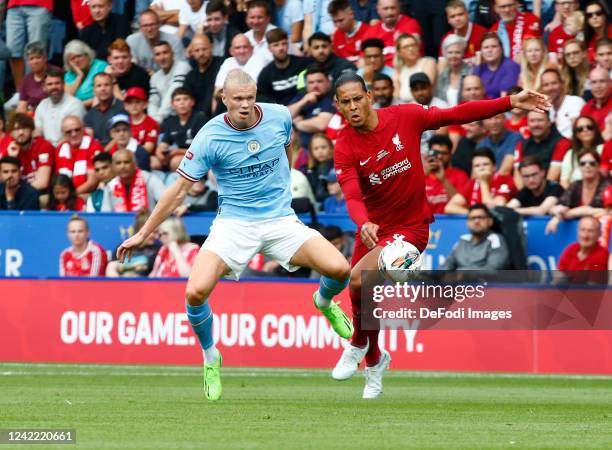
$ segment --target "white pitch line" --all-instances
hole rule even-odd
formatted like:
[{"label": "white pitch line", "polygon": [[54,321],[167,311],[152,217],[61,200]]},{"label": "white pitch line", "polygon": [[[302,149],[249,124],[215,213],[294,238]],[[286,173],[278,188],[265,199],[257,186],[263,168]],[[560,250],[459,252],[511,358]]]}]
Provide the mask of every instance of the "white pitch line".
[{"label": "white pitch line", "polygon": [[[98,365],[86,364],[43,364],[21,363],[0,363],[0,376],[109,376],[145,376],[149,377],[160,376],[186,377],[200,375],[202,368],[194,366],[176,366],[171,368],[155,370],[153,365],[150,370],[145,366]],[[390,378],[416,378],[423,379],[432,378],[441,379],[445,378],[462,379],[525,379],[542,380],[546,379],[555,380],[591,380],[612,381],[612,376],[606,375],[538,374],[512,373],[496,373],[413,371],[391,371],[385,377]],[[275,376],[280,377],[330,377],[330,371],[325,369],[298,369],[248,368],[230,367],[224,368],[223,375],[227,377],[238,377],[242,376],[257,377]],[[59,371],[51,370],[56,367],[64,370]]]}]

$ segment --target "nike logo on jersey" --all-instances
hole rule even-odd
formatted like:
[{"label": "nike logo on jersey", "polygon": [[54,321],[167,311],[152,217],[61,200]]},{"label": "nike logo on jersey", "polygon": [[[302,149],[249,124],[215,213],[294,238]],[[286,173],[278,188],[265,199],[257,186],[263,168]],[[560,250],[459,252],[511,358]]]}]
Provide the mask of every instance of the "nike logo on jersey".
[{"label": "nike logo on jersey", "polygon": [[370,157],[364,161],[359,160],[361,161],[359,161],[360,166],[363,166],[367,164],[372,157]]}]

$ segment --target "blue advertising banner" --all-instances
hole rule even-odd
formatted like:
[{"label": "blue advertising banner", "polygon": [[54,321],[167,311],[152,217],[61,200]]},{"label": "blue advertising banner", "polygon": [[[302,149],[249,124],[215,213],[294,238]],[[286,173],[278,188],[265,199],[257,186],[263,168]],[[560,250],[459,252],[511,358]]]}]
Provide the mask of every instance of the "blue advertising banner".
[{"label": "blue advertising banner", "polygon": [[[62,250],[70,245],[66,235],[66,225],[72,213],[42,212],[1,212],[0,217],[0,276],[13,277],[50,277],[57,276],[59,272],[59,256]],[[544,231],[548,218],[544,217],[528,218],[525,223],[528,240],[528,251],[530,267],[543,270],[555,269],[558,258],[562,250],[570,243],[576,240],[576,230],[577,222],[565,222],[560,225],[556,234],[546,236]],[[431,225],[430,240],[425,257],[425,268],[432,269],[439,267],[461,235],[467,233],[466,217],[437,216],[435,222]],[[82,214],[89,221],[90,237],[111,252],[127,237],[132,233],[133,214],[119,213]],[[215,213],[202,213],[183,217],[190,235],[207,235]],[[321,214],[318,218],[322,224],[339,226],[345,230],[354,230],[355,226],[346,215],[325,215]],[[302,220],[307,223],[310,217],[304,216]]]}]

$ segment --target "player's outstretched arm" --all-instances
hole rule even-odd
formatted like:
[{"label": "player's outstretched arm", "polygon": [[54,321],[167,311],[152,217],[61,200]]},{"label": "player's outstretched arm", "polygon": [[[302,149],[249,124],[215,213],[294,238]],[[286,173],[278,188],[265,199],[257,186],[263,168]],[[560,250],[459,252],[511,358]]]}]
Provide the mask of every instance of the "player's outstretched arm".
[{"label": "player's outstretched arm", "polygon": [[424,120],[423,129],[437,129],[441,127],[456,124],[463,124],[485,119],[505,112],[513,108],[518,108],[528,111],[538,111],[547,112],[551,105],[546,95],[530,90],[525,90],[517,94],[490,100],[469,101],[451,108],[431,108],[424,110]]},{"label": "player's outstretched arm", "polygon": [[528,112],[531,111],[546,113],[552,106],[547,96],[533,90],[526,89],[516,94],[510,96],[512,108],[518,108]]},{"label": "player's outstretched arm", "polygon": [[151,215],[139,231],[120,245],[117,251],[117,259],[121,262],[125,261],[126,256],[130,260],[133,249],[139,247],[145,240],[178,206],[182,204],[187,193],[193,184],[193,182],[179,176],[177,180],[169,187],[165,191],[156,205]]}]

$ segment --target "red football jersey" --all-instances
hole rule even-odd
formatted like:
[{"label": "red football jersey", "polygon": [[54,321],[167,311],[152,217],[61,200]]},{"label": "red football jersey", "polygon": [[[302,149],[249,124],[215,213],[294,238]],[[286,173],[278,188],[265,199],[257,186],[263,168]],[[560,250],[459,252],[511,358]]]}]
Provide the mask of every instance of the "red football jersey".
[{"label": "red football jersey", "polygon": [[[516,188],[511,175],[502,175],[495,173],[490,185],[490,192],[492,197],[502,196],[507,201],[511,200],[516,195]],[[479,203],[482,203],[481,185],[479,180],[475,179],[470,179],[469,182],[460,193],[466,200],[469,206]]]},{"label": "red football jersey", "polygon": [[562,253],[559,259],[558,268],[560,270],[607,270],[608,258],[609,255],[607,250],[599,245],[584,259],[580,260],[578,257],[578,253],[580,249],[580,244],[576,242],[569,245]]},{"label": "red football jersey", "polygon": [[73,22],[77,27],[80,30],[92,24],[93,20],[89,6],[89,0],[71,0],[71,6]]},{"label": "red football jersey", "polygon": [[563,48],[566,42],[576,37],[566,33],[564,29],[562,24],[553,29],[550,33],[548,37],[548,47],[549,53],[554,53],[559,55],[560,61],[562,58]]},{"label": "red football jersey", "polygon": [[[528,12],[519,12],[513,23],[505,23],[505,25],[510,42],[511,53],[510,57],[513,59],[520,56],[524,39],[531,37],[537,37],[541,36],[540,19],[536,16]],[[500,34],[499,30],[500,20],[491,27],[490,31]]]},{"label": "red football jersey", "polygon": [[140,124],[134,124],[130,119],[131,123],[130,123],[132,135],[138,142],[139,145],[144,146],[145,143],[151,142],[157,146],[157,142],[159,135],[160,131],[160,127],[158,123],[151,117],[147,115],[144,119]]},{"label": "red football jersey", "polygon": [[382,39],[384,43],[384,48],[383,52],[385,56],[385,64],[388,66],[393,67],[393,59],[396,49],[395,44],[398,37],[403,34],[415,34],[421,37],[422,33],[419,23],[415,19],[401,14],[400,17],[394,28],[390,29],[385,26],[382,21],[369,28],[363,39],[376,38]]},{"label": "red football jersey", "polygon": [[56,205],[55,210],[56,211],[85,211],[86,209],[86,203],[81,197],[77,196],[73,209],[68,209],[68,207],[64,204],[60,204]]},{"label": "red football jersey", "polygon": [[8,8],[23,6],[34,6],[41,7],[45,8],[51,12],[53,12],[53,0],[9,0],[8,4]]},{"label": "red football jersey", "polygon": [[349,126],[342,130],[336,142],[334,157],[336,172],[346,199],[350,216],[359,228],[365,223],[370,221],[380,226],[379,236],[401,227],[419,227],[433,220],[425,193],[425,176],[421,160],[420,143],[422,131],[436,129],[454,123],[469,123],[510,110],[509,96],[500,99],[470,102],[451,108],[443,109],[415,104],[398,105],[376,110],[378,117],[378,125],[372,132],[362,133]]},{"label": "red football jersey", "polygon": [[[426,197],[431,209],[432,213],[437,214],[443,214],[445,205],[447,204],[450,198],[448,193],[444,185],[434,174],[430,173],[426,178]],[[463,170],[450,167],[445,170],[445,175],[449,182],[460,192],[469,181],[468,177]]]},{"label": "red football jersey", "polygon": [[520,134],[525,139],[530,138],[530,132],[527,123],[527,118],[525,114],[518,122],[512,122],[509,118],[505,122],[505,126],[508,130],[516,132]]},{"label": "red football jersey", "polygon": [[64,174],[72,178],[75,189],[87,181],[87,174],[88,170],[93,170],[93,158],[99,153],[104,151],[102,144],[88,135],[84,135],[78,148],[72,148],[69,143],[65,141],[61,141],[56,150],[55,165],[55,173],[59,173]]},{"label": "red football jersey", "polygon": [[34,180],[37,169],[44,166],[53,166],[55,151],[54,147],[42,137],[37,137],[33,138],[30,148],[26,150],[22,150],[16,155],[10,154],[8,148],[13,141],[12,137],[6,135],[0,142],[0,158],[6,156],[17,156],[21,163],[21,174],[29,183]]},{"label": "red football jersey", "polygon": [[[160,248],[156,257],[152,271],[152,276],[159,277],[180,277],[179,270],[175,259],[166,245],[165,245]],[[184,243],[180,245],[180,250],[187,263],[192,267],[195,262],[195,260],[199,251],[199,246],[193,243]]]},{"label": "red football jersey", "polygon": [[[476,23],[470,22],[468,28],[466,36],[461,36],[467,41],[463,57],[466,62],[472,62],[474,57],[476,56],[476,52],[480,50],[481,40],[482,37],[488,30],[484,27]],[[455,30],[451,30],[444,35],[440,42],[439,56],[443,56],[443,45],[444,41],[449,35],[456,34]]]},{"label": "red football jersey", "polygon": [[358,27],[353,34],[350,35],[337,28],[332,37],[333,51],[337,56],[347,59],[353,62],[357,62],[359,59],[361,51],[361,44],[370,26],[364,22],[360,22]]},{"label": "red football jersey", "polygon": [[64,250],[60,256],[60,276],[77,276],[87,277],[104,276],[108,259],[106,251],[98,244],[90,240],[87,245],[86,249],[80,254],[76,254],[71,247]]},{"label": "red football jersey", "polygon": [[611,92],[606,103],[598,107],[595,102],[595,99],[591,99],[585,104],[581,110],[580,114],[589,116],[596,121],[601,131],[605,129],[605,121],[608,114],[612,109],[612,88]]}]

